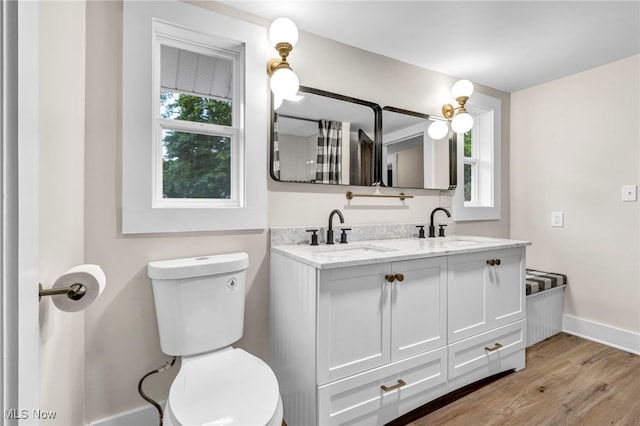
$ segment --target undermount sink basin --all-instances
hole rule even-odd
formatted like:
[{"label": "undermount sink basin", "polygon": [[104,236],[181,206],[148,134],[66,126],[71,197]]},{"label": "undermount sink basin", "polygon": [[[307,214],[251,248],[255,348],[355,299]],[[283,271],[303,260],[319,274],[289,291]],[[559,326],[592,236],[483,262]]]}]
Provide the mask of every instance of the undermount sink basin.
[{"label": "undermount sink basin", "polygon": [[385,245],[398,250],[429,250],[453,248],[482,244],[480,240],[468,239],[457,237],[436,237],[434,238],[426,238],[422,239],[418,238],[404,239],[389,240],[385,242]]},{"label": "undermount sink basin", "polygon": [[318,255],[335,257],[342,256],[365,256],[385,252],[394,251],[394,248],[380,246],[369,244],[336,244],[334,245],[328,245],[310,248],[310,252]]}]

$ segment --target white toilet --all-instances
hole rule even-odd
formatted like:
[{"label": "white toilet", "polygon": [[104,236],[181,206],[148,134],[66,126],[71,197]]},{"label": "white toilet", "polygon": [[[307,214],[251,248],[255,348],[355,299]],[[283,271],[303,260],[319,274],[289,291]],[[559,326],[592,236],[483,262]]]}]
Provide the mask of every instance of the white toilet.
[{"label": "white toilet", "polygon": [[164,425],[266,425],[281,426],[283,417],[282,406],[276,377],[268,365],[258,358],[240,349],[234,349],[231,345],[243,336],[246,270],[249,263],[247,253],[231,253],[227,254],[152,262],[148,263],[148,275],[152,282],[161,348],[164,354],[182,356],[181,368],[171,386],[164,413]]}]

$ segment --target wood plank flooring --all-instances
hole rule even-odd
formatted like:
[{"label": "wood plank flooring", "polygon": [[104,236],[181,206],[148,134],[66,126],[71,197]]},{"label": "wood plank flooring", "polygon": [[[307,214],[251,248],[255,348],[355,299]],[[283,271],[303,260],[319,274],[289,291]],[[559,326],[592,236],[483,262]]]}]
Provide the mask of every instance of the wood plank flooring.
[{"label": "wood plank flooring", "polygon": [[450,426],[501,425],[640,425],[640,356],[632,354],[564,333],[560,333],[527,349],[525,369],[501,378],[472,393],[407,424],[411,426],[444,425]]}]

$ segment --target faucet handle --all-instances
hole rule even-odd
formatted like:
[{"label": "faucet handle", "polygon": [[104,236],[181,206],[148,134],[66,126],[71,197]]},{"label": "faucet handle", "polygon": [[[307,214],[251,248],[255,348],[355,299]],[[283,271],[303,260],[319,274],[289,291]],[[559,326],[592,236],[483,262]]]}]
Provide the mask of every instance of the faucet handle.
[{"label": "faucet handle", "polygon": [[424,227],[426,225],[417,225],[416,228],[419,228],[419,233],[418,238],[425,238],[425,234]]},{"label": "faucet handle", "polygon": [[346,231],[350,231],[352,229],[350,228],[341,228],[341,232],[340,243],[342,244],[346,244],[347,242],[348,244]]},{"label": "faucet handle", "polygon": [[317,236],[318,229],[309,229],[305,231],[308,232],[312,232],[310,245],[314,246],[318,245],[318,234]]},{"label": "faucet handle", "polygon": [[441,237],[445,237],[444,227],[448,226],[445,224],[439,224],[439,231],[438,236]]}]

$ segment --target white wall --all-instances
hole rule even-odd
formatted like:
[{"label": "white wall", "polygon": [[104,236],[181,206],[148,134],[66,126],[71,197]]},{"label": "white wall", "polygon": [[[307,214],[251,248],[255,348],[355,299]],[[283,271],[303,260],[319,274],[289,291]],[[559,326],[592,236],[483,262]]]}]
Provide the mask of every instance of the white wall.
[{"label": "white wall", "polygon": [[[630,332],[637,336],[640,332],[640,218],[638,202],[621,202],[621,185],[626,184],[639,184],[640,132],[640,56],[634,56],[623,60],[512,94],[511,123],[511,237],[534,241],[528,252],[528,266],[568,274],[569,282],[565,300],[565,313],[580,320]],[[551,211],[564,211],[564,228],[553,228],[549,225]],[[636,339],[636,350],[640,351],[640,345]]]},{"label": "white wall", "polygon": [[[301,32],[299,40],[289,57],[290,64],[299,77],[301,84],[377,103],[381,106],[391,106],[440,116],[442,104],[450,102],[450,87],[458,78],[430,71],[307,33]],[[441,200],[439,191],[415,190],[402,190],[417,197],[403,204],[396,200],[384,200],[360,199],[349,204],[344,196],[347,191],[361,192],[374,191],[370,188],[354,187],[323,187],[269,181],[269,226],[303,226],[326,223],[330,210],[337,208],[343,211],[347,223],[408,222],[421,221],[428,222],[431,210],[446,201]],[[509,226],[509,185],[506,177],[502,182],[502,221],[458,223],[448,229],[457,233],[508,237]],[[476,90],[501,99],[503,107],[503,135],[509,135],[509,94],[476,84]],[[503,136],[502,168],[504,176],[508,176],[509,141],[507,136]],[[382,192],[399,193],[399,189],[387,189]],[[269,54],[277,55],[275,50]]]},{"label": "white wall", "polygon": [[[39,279],[45,288],[50,288],[56,278],[73,266],[84,263],[84,177],[85,57],[85,2],[44,1],[40,3],[40,231],[40,250]],[[57,310],[49,298],[43,298],[40,304],[40,406],[41,410],[56,411],[55,420],[47,420],[47,424],[79,425],[84,423],[84,405],[77,402],[84,399],[84,370],[85,366],[84,347],[84,312],[68,313]]]}]

